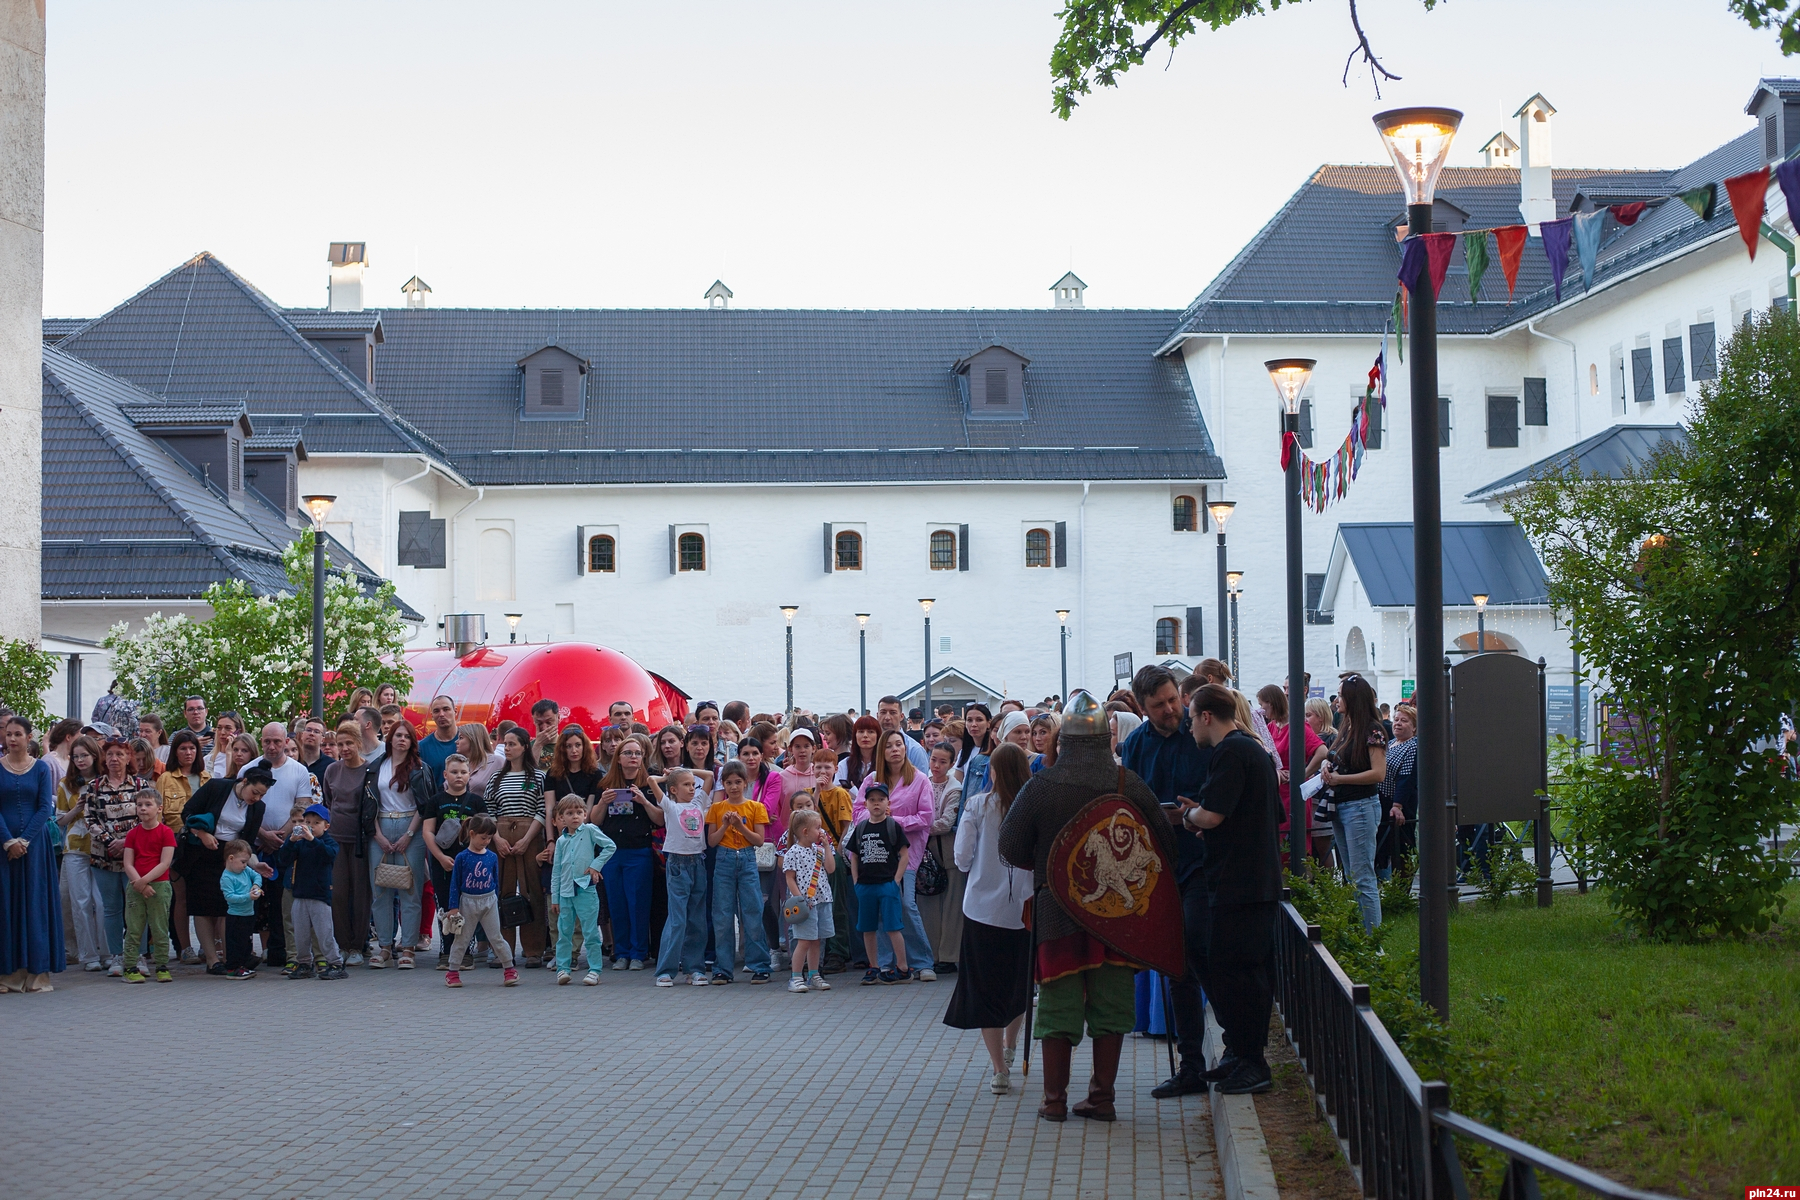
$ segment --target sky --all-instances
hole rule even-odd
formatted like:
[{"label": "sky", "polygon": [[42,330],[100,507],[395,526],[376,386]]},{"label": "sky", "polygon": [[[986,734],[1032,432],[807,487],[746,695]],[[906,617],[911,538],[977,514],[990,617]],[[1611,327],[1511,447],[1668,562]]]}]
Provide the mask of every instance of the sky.
[{"label": "sky", "polygon": [[1477,165],[1479,147],[1536,91],[1556,105],[1555,163],[1599,167],[1674,167],[1749,129],[1742,109],[1760,75],[1800,71],[1717,0],[1445,0],[1430,13],[1419,0],[1360,0],[1361,21],[1396,81],[1374,93],[1366,70],[1341,77],[1354,41],[1344,0],[1313,0],[1189,40],[1087,98],[1067,123],[1051,113],[1048,63],[1060,0],[916,0],[884,6],[853,0],[691,0],[686,4],[317,0],[300,3],[49,0],[45,313],[81,317],[106,311],[199,251],[212,251],[283,305],[324,305],[330,241],[368,243],[367,304],[400,305],[400,284],[419,273],[437,306],[690,307],[720,278],[744,307],[1042,307],[1065,269],[1084,278],[1090,307],[1182,308],[1320,163],[1380,161],[1369,115],[1386,107],[1437,103],[1467,114],[1450,162]]}]

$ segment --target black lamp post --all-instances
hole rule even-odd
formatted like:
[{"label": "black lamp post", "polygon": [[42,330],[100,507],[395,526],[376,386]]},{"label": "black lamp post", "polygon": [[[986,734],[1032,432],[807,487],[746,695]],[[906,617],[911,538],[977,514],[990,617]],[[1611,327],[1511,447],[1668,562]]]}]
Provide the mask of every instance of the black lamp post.
[{"label": "black lamp post", "polygon": [[1059,644],[1061,656],[1061,697],[1066,701],[1069,696],[1067,674],[1067,642],[1069,634],[1067,622],[1071,610],[1065,609],[1058,609],[1055,614],[1059,617]]},{"label": "black lamp post", "polygon": [[859,714],[867,713],[866,628],[870,615],[866,613],[855,613],[859,626],[859,667],[860,671]]},{"label": "black lamp post", "polygon": [[[1449,1018],[1448,933],[1451,830],[1448,811],[1448,719],[1444,658],[1439,423],[1435,298],[1425,269],[1408,284],[1416,648],[1418,735],[1420,927],[1420,973],[1422,997],[1444,1019]],[[1400,175],[1407,206],[1409,238],[1432,233],[1434,187],[1463,114],[1448,108],[1417,107],[1381,112],[1372,119]]]},{"label": "black lamp post", "polygon": [[1317,360],[1306,359],[1278,359],[1264,363],[1282,401],[1284,441],[1288,442],[1284,510],[1285,517],[1287,608],[1287,689],[1289,744],[1288,752],[1290,824],[1289,869],[1298,876],[1306,871],[1308,822],[1299,788],[1305,776],[1304,726],[1297,736],[1293,726],[1303,723],[1307,695],[1304,662],[1304,588],[1301,535],[1300,458],[1297,446],[1300,400]]},{"label": "black lamp post", "polygon": [[1221,660],[1229,658],[1227,619],[1227,564],[1226,525],[1235,507],[1235,501],[1218,500],[1209,503],[1207,507],[1217,527],[1217,561],[1219,646],[1218,655]]},{"label": "black lamp post", "polygon": [[325,519],[336,499],[334,495],[315,495],[303,496],[303,503],[312,520],[314,532],[313,583],[312,674],[310,715],[314,718],[324,721],[324,596],[325,580],[324,525]]},{"label": "black lamp post", "polygon": [[1239,664],[1239,632],[1238,599],[1242,592],[1241,582],[1243,573],[1239,571],[1229,571],[1226,576],[1227,580],[1230,609],[1230,653],[1228,661],[1234,683],[1240,681]]},{"label": "black lamp post", "polygon": [[790,718],[794,710],[794,692],[793,621],[799,607],[798,605],[781,605],[781,611],[784,616],[786,624],[786,713]]},{"label": "black lamp post", "polygon": [[925,674],[923,708],[928,720],[931,712],[932,702],[931,679],[931,629],[930,612],[935,600],[931,598],[919,598],[924,614],[924,668]]}]

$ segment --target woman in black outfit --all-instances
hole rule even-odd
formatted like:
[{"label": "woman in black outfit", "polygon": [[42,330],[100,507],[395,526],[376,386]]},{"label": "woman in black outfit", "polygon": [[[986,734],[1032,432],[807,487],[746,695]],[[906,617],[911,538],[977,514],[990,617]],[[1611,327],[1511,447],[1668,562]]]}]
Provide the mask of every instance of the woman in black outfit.
[{"label": "woman in black outfit", "polygon": [[[260,766],[240,771],[236,778],[213,779],[196,790],[182,810],[183,827],[176,858],[187,881],[188,914],[194,918],[200,944],[210,945],[223,940],[224,919],[228,910],[219,882],[224,869],[224,845],[234,839],[243,840],[255,848],[265,812],[263,796],[275,781],[273,774]],[[224,975],[226,966],[221,960],[206,967],[209,974]]]}]

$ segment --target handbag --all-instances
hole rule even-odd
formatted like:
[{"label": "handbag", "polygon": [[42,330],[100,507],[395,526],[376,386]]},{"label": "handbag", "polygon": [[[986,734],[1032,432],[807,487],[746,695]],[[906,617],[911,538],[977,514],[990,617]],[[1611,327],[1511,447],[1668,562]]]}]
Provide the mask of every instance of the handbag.
[{"label": "handbag", "polygon": [[785,925],[795,925],[807,920],[815,907],[819,883],[822,873],[822,861],[815,856],[815,863],[804,895],[791,895],[784,901],[781,915]]},{"label": "handbag", "polygon": [[516,893],[501,898],[498,907],[499,920],[503,928],[531,925],[537,918],[530,897]]},{"label": "handbag", "polygon": [[942,894],[948,889],[949,883],[948,874],[928,845],[924,852],[915,877],[915,895],[928,897]]},{"label": "handbag", "polygon": [[777,853],[773,843],[766,840],[755,848],[755,857],[756,867],[759,872],[775,870],[777,863]]},{"label": "handbag", "polygon": [[374,887],[406,892],[410,892],[413,888],[415,880],[412,868],[407,863],[392,863],[384,861],[377,865],[374,871],[372,881]]}]

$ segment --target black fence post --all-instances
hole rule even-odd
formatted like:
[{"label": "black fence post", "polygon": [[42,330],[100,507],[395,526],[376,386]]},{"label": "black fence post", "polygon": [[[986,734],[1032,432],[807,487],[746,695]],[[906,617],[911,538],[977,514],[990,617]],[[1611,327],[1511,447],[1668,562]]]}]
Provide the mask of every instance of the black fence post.
[{"label": "black fence post", "polygon": [[[1541,656],[1538,662],[1540,734],[1538,742],[1540,757],[1540,779],[1539,810],[1534,832],[1534,853],[1537,863],[1537,905],[1541,908],[1551,907],[1553,894],[1551,864],[1552,842],[1549,823],[1548,768],[1547,663]],[[1579,678],[1576,682],[1576,705],[1579,706]]]}]

